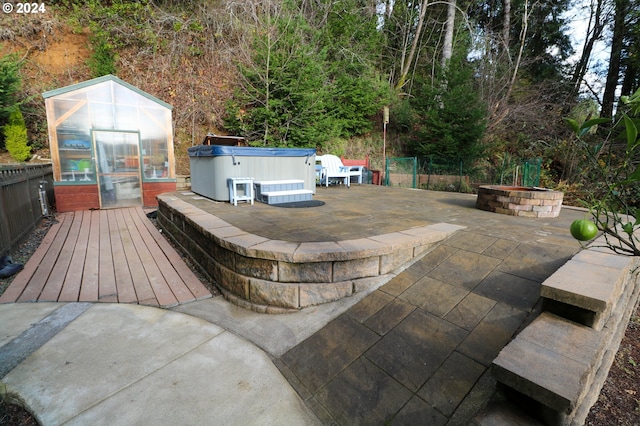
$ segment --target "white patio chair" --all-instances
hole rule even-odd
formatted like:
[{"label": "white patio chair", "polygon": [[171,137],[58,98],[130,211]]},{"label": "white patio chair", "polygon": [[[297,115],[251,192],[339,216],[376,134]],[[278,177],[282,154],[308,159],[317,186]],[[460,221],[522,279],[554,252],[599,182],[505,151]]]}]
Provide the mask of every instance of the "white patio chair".
[{"label": "white patio chair", "polygon": [[315,157],[320,160],[324,173],[321,183],[328,187],[331,180],[337,180],[342,179],[345,185],[348,187],[350,186],[350,180],[351,176],[357,176],[357,174],[352,174],[352,173],[349,167],[343,165],[339,157],[329,154]]}]

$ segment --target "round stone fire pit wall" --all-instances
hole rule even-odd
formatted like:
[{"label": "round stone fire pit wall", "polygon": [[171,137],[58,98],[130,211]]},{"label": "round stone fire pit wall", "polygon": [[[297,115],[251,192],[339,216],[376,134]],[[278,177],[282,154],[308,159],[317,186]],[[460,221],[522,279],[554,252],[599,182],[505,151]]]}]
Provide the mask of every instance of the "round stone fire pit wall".
[{"label": "round stone fire pit wall", "polygon": [[532,217],[557,217],[561,209],[563,198],[563,192],[540,188],[521,187],[516,186],[488,185],[479,187],[476,205],[477,208],[488,211],[515,216]]}]

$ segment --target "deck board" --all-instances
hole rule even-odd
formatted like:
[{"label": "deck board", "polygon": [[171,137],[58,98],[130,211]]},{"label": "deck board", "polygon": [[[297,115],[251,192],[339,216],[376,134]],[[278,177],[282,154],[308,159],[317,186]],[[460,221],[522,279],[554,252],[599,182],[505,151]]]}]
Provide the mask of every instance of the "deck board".
[{"label": "deck board", "polygon": [[[148,305],[156,305],[157,303],[155,295],[152,289],[142,261],[135,247],[130,230],[122,214],[122,209],[112,210],[116,216],[125,256],[129,266],[129,270],[137,298],[139,300]],[[119,264],[115,263],[117,271]]]},{"label": "deck board", "polygon": [[160,306],[174,306],[178,304],[176,298],[167,283],[158,266],[157,261],[162,262],[162,259],[153,255],[147,246],[141,234],[147,232],[145,227],[138,228],[133,216],[132,217],[129,210],[121,211],[129,224],[134,225],[129,227],[129,231],[135,248],[138,254],[147,279],[154,295],[154,296]]},{"label": "deck board", "polygon": [[102,210],[98,213],[99,226],[99,233],[98,276],[98,291],[97,300],[108,302],[118,302],[118,287],[116,283],[116,278],[113,257],[113,242],[111,238],[111,233],[109,227],[108,211]]},{"label": "deck board", "polygon": [[[41,262],[37,265],[33,275],[30,279],[24,291],[21,295],[18,300],[28,302],[33,301],[37,301],[44,288],[55,265],[58,257],[63,247],[73,220],[73,214],[68,214],[62,219],[64,220],[52,243],[49,247]],[[24,270],[18,274],[17,280]]]},{"label": "deck board", "polygon": [[[159,231],[155,228],[153,224],[144,217],[143,223],[157,244],[167,257],[169,263],[181,279],[184,284],[197,300],[211,297],[209,290],[204,286],[193,272],[187,265]],[[136,210],[139,216],[144,215],[141,209]]]},{"label": "deck board", "polygon": [[24,268],[15,278],[0,298],[0,303],[13,302],[17,300],[22,295],[34,274],[53,243],[57,234],[61,227],[65,217],[66,216],[60,215],[57,222],[51,225],[49,230],[43,239],[40,245],[33,254],[30,261],[26,264]]},{"label": "deck board", "polygon": [[59,214],[40,245],[25,266],[0,298],[0,303],[47,301],[71,302],[75,301],[135,303],[157,306],[169,307],[212,296],[210,292],[188,267],[179,255],[147,218],[141,207],[99,210]]},{"label": "deck board", "polygon": [[86,255],[84,262],[81,285],[78,300],[82,302],[89,301],[98,300],[99,294],[99,270],[100,248],[100,224],[99,211],[96,210],[84,212],[84,217],[90,221]]},{"label": "deck board", "polygon": [[[131,218],[137,224],[140,234],[157,266],[159,272],[162,276],[167,286],[167,288],[173,295],[176,300],[188,301],[190,298],[193,302],[197,297],[190,291],[184,280],[189,277],[180,277],[170,260],[153,237],[151,230],[158,232],[156,228],[145,218],[141,218],[138,214],[140,210],[131,212]],[[152,227],[148,229],[144,224],[148,224]]]},{"label": "deck board", "polygon": [[91,221],[91,216],[83,213],[76,215],[80,224],[75,247],[72,253],[71,260],[57,301],[66,302],[73,302],[78,301],[83,275],[85,261],[87,253],[87,247]]},{"label": "deck board", "polygon": [[116,287],[116,301],[123,303],[133,303],[138,300],[131,275],[129,271],[129,266],[122,241],[121,230],[118,225],[114,210],[108,210],[107,213],[108,226],[112,251],[112,264],[111,268],[114,272]]}]

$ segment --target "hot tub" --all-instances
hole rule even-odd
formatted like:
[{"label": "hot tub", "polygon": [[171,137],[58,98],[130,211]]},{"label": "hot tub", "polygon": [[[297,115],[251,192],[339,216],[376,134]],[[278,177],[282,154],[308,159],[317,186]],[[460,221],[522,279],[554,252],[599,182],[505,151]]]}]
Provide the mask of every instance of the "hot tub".
[{"label": "hot tub", "polygon": [[191,186],[192,191],[205,197],[220,201],[229,201],[229,192],[226,180],[233,177],[251,177],[255,181],[304,180],[304,189],[312,190],[315,194],[316,177],[315,172],[315,149],[299,148],[267,148],[212,145],[199,145],[187,149],[190,160]]}]

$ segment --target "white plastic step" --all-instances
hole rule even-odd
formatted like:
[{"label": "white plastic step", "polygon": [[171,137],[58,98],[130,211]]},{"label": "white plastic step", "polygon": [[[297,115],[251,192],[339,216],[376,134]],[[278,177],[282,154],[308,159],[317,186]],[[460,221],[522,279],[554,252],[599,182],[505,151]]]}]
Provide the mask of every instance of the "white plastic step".
[{"label": "white plastic step", "polygon": [[304,180],[290,179],[288,180],[280,180],[260,181],[254,182],[255,194],[256,199],[262,202],[268,202],[264,194],[268,193],[285,191],[300,190],[304,190]]},{"label": "white plastic step", "polygon": [[275,204],[279,204],[292,202],[307,201],[312,199],[313,191],[309,190],[301,189],[296,190],[276,191],[267,192],[263,192],[261,201],[265,202],[270,205]]}]

